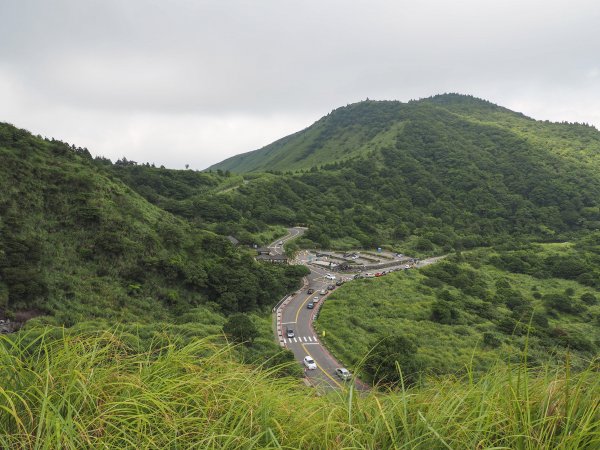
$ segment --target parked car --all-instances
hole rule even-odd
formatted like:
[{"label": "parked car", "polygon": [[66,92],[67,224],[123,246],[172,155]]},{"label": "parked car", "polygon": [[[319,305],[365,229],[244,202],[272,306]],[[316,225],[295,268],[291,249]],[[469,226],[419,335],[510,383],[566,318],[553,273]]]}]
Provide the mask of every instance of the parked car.
[{"label": "parked car", "polygon": [[282,246],[283,245],[283,241],[280,241],[279,240],[278,245]]},{"label": "parked car", "polygon": [[293,338],[295,335],[293,328],[286,326],[286,334],[287,338]]},{"label": "parked car", "polygon": [[310,288],[307,290],[307,294],[309,295],[314,293],[314,289]]},{"label": "parked car", "polygon": [[303,361],[304,365],[310,370],[313,370],[317,368],[315,361],[310,356],[306,356]]},{"label": "parked car", "polygon": [[327,289],[330,290],[330,291],[335,289],[337,287],[333,284],[331,284],[327,286]]},{"label": "parked car", "polygon": [[308,302],[307,305],[307,309],[313,309],[314,307],[314,303],[311,301],[312,302]]},{"label": "parked car", "polygon": [[380,272],[376,272],[374,276],[376,277],[380,277],[384,275],[384,274]]},{"label": "parked car", "polygon": [[326,295],[328,291],[324,289],[323,289],[319,291],[319,294],[322,295]]},{"label": "parked car", "polygon": [[336,367],[335,372],[338,377],[344,381],[350,380],[351,379],[351,375],[349,371],[346,369],[342,367],[343,368],[337,368]]},{"label": "parked car", "polygon": [[326,273],[325,278],[330,280],[334,280],[337,278],[333,275],[331,274],[327,274]]},{"label": "parked car", "polygon": [[316,303],[320,301],[320,297],[319,296],[315,296],[312,301],[314,302],[312,303]]},{"label": "parked car", "polygon": [[364,275],[360,274],[356,274],[353,278],[354,279],[360,279],[364,278]]},{"label": "parked car", "polygon": [[336,286],[341,286],[344,282],[345,281],[339,280],[336,282]]}]

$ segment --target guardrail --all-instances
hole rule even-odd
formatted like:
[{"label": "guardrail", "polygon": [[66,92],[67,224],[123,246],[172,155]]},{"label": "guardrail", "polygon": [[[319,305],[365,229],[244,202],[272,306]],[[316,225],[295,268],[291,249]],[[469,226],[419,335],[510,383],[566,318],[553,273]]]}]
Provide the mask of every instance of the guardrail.
[{"label": "guardrail", "polygon": [[289,294],[287,294],[273,307],[272,312],[275,312],[285,301],[286,300],[292,295]]}]

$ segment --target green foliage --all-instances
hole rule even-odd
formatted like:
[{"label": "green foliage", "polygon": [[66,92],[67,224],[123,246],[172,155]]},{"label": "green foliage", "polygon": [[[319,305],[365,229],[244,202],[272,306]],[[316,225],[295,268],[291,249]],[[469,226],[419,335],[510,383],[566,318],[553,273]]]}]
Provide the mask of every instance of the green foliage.
[{"label": "green foliage", "polygon": [[[588,361],[598,355],[600,339],[598,306],[585,304],[582,298],[596,298],[589,287],[572,280],[557,278],[540,278],[500,269],[487,263],[497,252],[488,248],[463,252],[461,260],[451,257],[416,271],[397,272],[378,278],[352,281],[337,289],[322,306],[316,326],[319,332],[326,331],[325,341],[330,351],[348,367],[360,370],[362,359],[370,353],[372,336],[400,333],[412,336],[419,344],[418,359],[421,376],[470,371],[474,374],[481,374],[500,361],[507,363],[518,363],[520,353],[527,347],[528,364],[561,364],[568,354],[576,368],[587,367]],[[546,244],[535,247],[535,257],[544,260],[562,254],[575,256],[579,251],[574,251],[575,245]]]},{"label": "green foliage", "polygon": [[246,314],[238,313],[229,316],[223,327],[223,332],[232,339],[233,342],[243,343],[246,345],[251,346],[254,340],[259,334],[257,329],[253,322]]},{"label": "green foliage", "polygon": [[[305,269],[268,266],[257,263],[246,249],[232,246],[227,240],[203,228],[201,222],[195,223],[169,213],[165,202],[193,202],[213,220],[219,220],[232,211],[230,206],[212,199],[218,191],[241,177],[185,171],[170,171],[123,160],[114,165],[103,159],[92,159],[87,150],[73,147],[59,141],[42,139],[6,124],[0,124],[0,182],[6,189],[0,190],[0,317],[10,316],[24,319],[41,314],[50,314],[54,323],[72,326],[81,321],[100,318],[122,322],[144,322],[168,321],[201,305],[217,304],[223,313],[267,310],[285,293],[296,286]],[[154,205],[150,203],[124,184],[121,179],[140,189]],[[200,192],[211,197],[195,199]]]},{"label": "green foliage", "polygon": [[199,340],[183,346],[176,345],[167,333],[147,349],[137,350],[133,337],[117,333],[80,333],[69,337],[59,331],[53,335],[48,331],[0,338],[0,448],[46,448],[50,449],[113,448],[313,448],[339,450],[349,448],[541,448],[566,449],[598,447],[600,380],[593,368],[578,374],[571,373],[569,365],[556,369],[544,368],[534,371],[520,365],[510,368],[496,367],[479,379],[450,377],[434,379],[425,386],[381,393],[374,391],[357,395],[355,390],[345,389],[320,395],[294,378],[274,378],[280,369],[239,364],[232,355],[233,350],[210,339]]},{"label": "green foliage", "polygon": [[459,319],[459,315],[458,310],[445,302],[441,301],[433,303],[431,310],[431,320],[438,323],[450,325],[458,323]]},{"label": "green foliage", "polygon": [[[272,223],[307,222],[312,232],[307,238],[315,244],[323,247],[351,238],[367,249],[390,243],[403,251],[430,254],[526,239],[550,241],[573,232],[594,230],[600,223],[600,180],[596,175],[600,166],[600,133],[591,127],[537,122],[518,114],[480,100],[454,95],[448,95],[411,103],[366,101],[335,110],[309,128],[254,152],[234,157],[215,166],[241,172],[267,170],[296,171],[285,175],[272,173],[242,186],[223,199],[241,214],[242,221]],[[567,259],[546,261],[547,276],[594,281],[585,264]],[[528,271],[528,262],[514,259],[503,263],[515,265],[511,269]]]},{"label": "green foliage", "polygon": [[367,355],[363,367],[365,372],[374,383],[380,385],[384,385],[392,387],[397,386],[407,386],[412,385],[417,381],[419,374],[419,368],[416,356],[418,348],[415,342],[411,339],[398,334],[381,337],[376,337],[372,342],[372,347],[370,351]]}]

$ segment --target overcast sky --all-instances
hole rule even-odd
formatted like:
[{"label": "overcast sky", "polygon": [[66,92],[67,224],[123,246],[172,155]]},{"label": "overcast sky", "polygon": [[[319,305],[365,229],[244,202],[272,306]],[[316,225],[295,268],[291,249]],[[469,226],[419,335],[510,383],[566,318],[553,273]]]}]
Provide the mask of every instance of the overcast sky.
[{"label": "overcast sky", "polygon": [[39,134],[89,148],[93,155],[155,163],[169,167],[202,169],[229,156],[261,147],[277,139],[306,127],[336,107],[368,98],[406,101],[449,91],[475,95],[539,119],[587,122],[600,128],[600,0],[467,0],[385,0],[157,0],[0,0],[0,120]]}]

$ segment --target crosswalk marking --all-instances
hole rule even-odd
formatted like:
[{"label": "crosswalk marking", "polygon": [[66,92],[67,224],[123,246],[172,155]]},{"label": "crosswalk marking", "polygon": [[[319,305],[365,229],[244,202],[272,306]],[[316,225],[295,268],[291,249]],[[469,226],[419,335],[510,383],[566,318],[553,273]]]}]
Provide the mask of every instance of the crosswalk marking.
[{"label": "crosswalk marking", "polygon": [[309,343],[318,343],[318,339],[314,336],[299,336],[292,338],[288,338],[287,342],[291,344],[292,343],[304,343],[302,342]]}]

